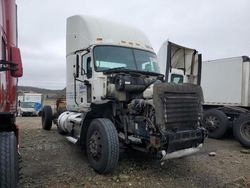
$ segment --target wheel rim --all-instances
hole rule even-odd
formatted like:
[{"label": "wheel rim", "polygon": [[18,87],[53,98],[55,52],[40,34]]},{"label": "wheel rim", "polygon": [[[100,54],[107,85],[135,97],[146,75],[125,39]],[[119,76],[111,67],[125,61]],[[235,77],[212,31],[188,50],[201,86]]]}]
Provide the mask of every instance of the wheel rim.
[{"label": "wheel rim", "polygon": [[90,138],[89,139],[89,146],[88,144],[90,154],[92,158],[96,161],[99,161],[101,159],[102,155],[102,140],[101,135],[98,131],[94,131]]},{"label": "wheel rim", "polygon": [[250,122],[243,122],[245,123],[241,124],[240,128],[240,132],[243,137],[247,140],[250,141]]},{"label": "wheel rim", "polygon": [[219,128],[221,123],[220,122],[220,121],[217,117],[213,116],[208,116],[205,120],[205,124],[207,129],[212,132]]}]

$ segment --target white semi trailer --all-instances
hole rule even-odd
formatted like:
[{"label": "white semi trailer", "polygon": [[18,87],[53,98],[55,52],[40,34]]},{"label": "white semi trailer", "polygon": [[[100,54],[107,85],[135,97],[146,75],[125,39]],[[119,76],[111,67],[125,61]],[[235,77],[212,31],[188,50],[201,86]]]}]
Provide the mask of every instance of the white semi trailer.
[{"label": "white semi trailer", "polygon": [[250,147],[250,76],[250,61],[249,57],[245,56],[238,57],[221,59],[209,61],[204,61],[202,64],[202,80],[201,82],[204,94],[204,98],[205,102],[203,106],[204,110],[204,121],[207,128],[209,132],[209,136],[213,138],[220,138],[226,133],[229,128],[233,128],[233,132],[236,138],[246,147]]},{"label": "white semi trailer", "polygon": [[[67,19],[66,55],[67,61],[66,69],[67,73],[66,103],[67,111],[53,114],[50,106],[44,106],[42,113],[42,128],[50,131],[53,121],[57,126],[59,133],[65,135],[68,140],[74,143],[79,143],[86,151],[89,163],[98,173],[107,173],[113,170],[117,164],[119,157],[119,149],[120,145],[135,149],[157,157],[162,160],[186,156],[197,152],[202,146],[206,133],[205,129],[201,127],[202,105],[203,99],[202,90],[199,85],[201,60],[196,50],[188,49],[170,42],[166,43],[163,51],[165,55],[160,66],[165,68],[164,75],[160,73],[155,52],[144,33],[132,27],[89,16],[76,15]],[[187,77],[185,84],[178,84],[168,83],[168,76],[172,69],[178,69],[183,71]]]}]

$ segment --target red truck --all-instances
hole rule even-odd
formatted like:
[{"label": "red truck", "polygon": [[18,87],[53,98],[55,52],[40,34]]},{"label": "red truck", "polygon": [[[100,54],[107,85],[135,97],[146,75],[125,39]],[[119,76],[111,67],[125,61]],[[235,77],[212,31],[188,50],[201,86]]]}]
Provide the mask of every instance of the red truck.
[{"label": "red truck", "polygon": [[20,52],[19,48],[17,46],[17,8],[15,0],[0,0],[0,187],[18,187],[19,172],[18,161],[18,150],[19,146],[18,137],[18,127],[15,121],[15,117],[17,110],[16,100],[17,96],[17,89],[18,77],[21,77],[23,73],[22,68],[22,64]]}]

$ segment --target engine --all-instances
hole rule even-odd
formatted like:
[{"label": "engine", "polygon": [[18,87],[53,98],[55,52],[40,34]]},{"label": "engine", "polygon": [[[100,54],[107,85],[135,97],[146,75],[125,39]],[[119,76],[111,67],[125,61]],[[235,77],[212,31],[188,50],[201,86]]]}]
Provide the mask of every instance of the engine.
[{"label": "engine", "polygon": [[111,99],[115,99],[119,101],[123,101],[128,102],[132,100],[133,99],[138,98],[142,99],[143,97],[143,93],[148,87],[154,83],[154,82],[159,81],[159,78],[155,76],[148,76],[137,73],[117,73],[119,74],[109,75],[107,81],[108,81],[107,98]]}]

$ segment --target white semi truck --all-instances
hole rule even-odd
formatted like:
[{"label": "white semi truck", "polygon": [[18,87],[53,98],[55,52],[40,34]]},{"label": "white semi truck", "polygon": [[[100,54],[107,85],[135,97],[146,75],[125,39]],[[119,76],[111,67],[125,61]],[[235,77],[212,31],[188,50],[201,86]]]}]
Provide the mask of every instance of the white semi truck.
[{"label": "white semi truck", "polygon": [[205,125],[209,132],[208,135],[213,138],[221,138],[226,133],[229,128],[233,128],[233,132],[236,138],[242,144],[247,147],[250,147],[250,76],[250,58],[246,56],[242,56],[238,57],[228,58],[214,60],[210,61],[204,61],[202,64],[202,82],[201,82],[204,94],[204,98],[205,102],[203,106],[204,110],[204,119]]},{"label": "white semi truck", "polygon": [[[53,121],[57,126],[58,132],[66,136],[69,141],[80,144],[86,151],[89,164],[99,173],[108,173],[114,169],[119,159],[119,149],[121,145],[135,149],[157,157],[162,160],[186,156],[197,152],[201,148],[207,133],[201,125],[203,95],[201,87],[199,86],[201,57],[196,50],[186,48],[170,42],[165,43],[161,51],[163,53],[160,64],[160,68],[165,68],[164,75],[160,73],[156,55],[149,41],[141,31],[132,27],[89,16],[76,15],[67,19],[66,55],[67,63],[66,67],[67,73],[66,103],[67,111],[53,114],[50,106],[44,106],[42,113],[42,128],[50,131]],[[183,71],[187,78],[184,84],[168,83],[168,76],[172,69]]]}]

